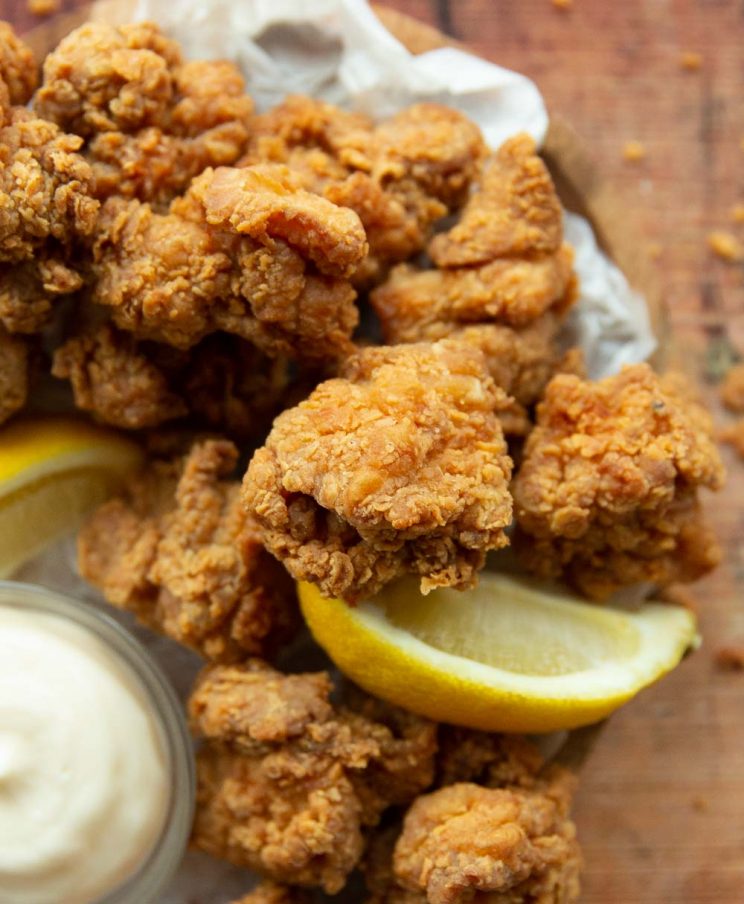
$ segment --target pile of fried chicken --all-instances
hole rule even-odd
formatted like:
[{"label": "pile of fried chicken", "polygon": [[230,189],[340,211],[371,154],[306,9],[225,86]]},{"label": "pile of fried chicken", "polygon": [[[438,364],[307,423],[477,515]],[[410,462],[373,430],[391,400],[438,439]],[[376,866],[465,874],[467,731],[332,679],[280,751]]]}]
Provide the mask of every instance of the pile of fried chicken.
[{"label": "pile of fried chicken", "polygon": [[0,420],[23,410],[45,372],[68,383],[75,406],[102,423],[140,434],[151,458],[123,493],[97,510],[79,535],[80,571],[114,604],[202,655],[207,663],[190,700],[190,719],[200,743],[195,847],[256,871],[266,879],[242,904],[304,902],[313,887],[335,895],[355,872],[365,877],[368,904],[565,904],[578,900],[580,855],[569,813],[572,776],[544,760],[528,740],[429,723],[344,685],[334,698],[328,673],[284,674],[273,666],[301,628],[293,581],[307,581],[353,605],[405,574],[418,575],[421,589],[473,587],[489,552],[512,544],[525,572],[564,582],[598,602],[637,584],[656,589],[700,577],[718,562],[718,547],[701,514],[699,490],[720,488],[723,476],[708,417],[683,379],[637,364],[597,383],[585,379],[579,351],[562,347],[562,326],[578,294],[572,250],[563,240],[561,206],[549,172],[528,135],[518,135],[490,153],[477,126],[457,110],[419,103],[380,123],[307,97],[293,96],[267,112],[256,112],[238,68],[226,61],[185,61],[178,46],[148,22],[119,27],[88,23],[67,36],[45,60],[39,84],[31,51],[0,23]]}]

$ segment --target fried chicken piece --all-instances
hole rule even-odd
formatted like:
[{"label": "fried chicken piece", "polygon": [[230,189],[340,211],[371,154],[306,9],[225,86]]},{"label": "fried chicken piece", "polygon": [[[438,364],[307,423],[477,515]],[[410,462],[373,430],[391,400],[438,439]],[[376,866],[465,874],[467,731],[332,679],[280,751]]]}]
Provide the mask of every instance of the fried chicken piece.
[{"label": "fried chicken piece", "polygon": [[19,338],[10,335],[0,326],[0,424],[24,407],[27,398],[29,385],[29,351],[26,342]]},{"label": "fried chicken piece", "polygon": [[[202,675],[188,704],[194,732],[208,740],[198,754],[199,789],[193,840],[196,847],[289,884],[319,885],[331,894],[340,890],[363,852],[362,825],[376,823],[383,808],[394,802],[409,802],[431,778],[433,749],[412,760],[410,737],[396,738],[388,727],[347,709],[335,709],[329,701],[332,685],[327,674],[284,675],[255,660],[237,666],[208,668]],[[418,781],[395,784],[394,777],[401,774],[403,762],[413,769],[414,761],[422,768]],[[386,771],[391,777],[391,794],[385,799],[378,783]],[[372,767],[372,795],[360,795]],[[410,735],[421,734],[412,726],[418,717],[400,715],[394,718],[411,722]]]},{"label": "fried chicken piece", "polygon": [[279,884],[267,880],[261,882],[253,891],[230,904],[311,904],[311,899],[306,891],[301,889]]},{"label": "fried chicken piece", "polygon": [[43,85],[36,94],[35,107],[40,115],[87,138],[85,152],[92,165],[96,197],[103,199],[115,195],[147,201],[161,208],[186,189],[190,181],[207,168],[233,164],[245,150],[254,103],[246,94],[243,77],[235,65],[225,60],[183,62],[178,44],[164,37],[151,22],[117,27],[102,23],[88,23],[69,34],[45,60]]},{"label": "fried chicken piece", "polygon": [[64,129],[86,137],[99,132],[112,131],[128,131],[162,122],[174,95],[172,69],[181,63],[181,55],[177,44],[163,36],[153,22],[143,22],[125,25],[119,27],[97,22],[84,24],[68,34],[46,58],[43,65],[43,82],[34,99],[34,107],[39,115],[57,124]]},{"label": "fried chicken piece", "polygon": [[527,568],[546,577],[563,577],[590,598],[603,599],[620,587],[644,581],[661,586],[677,581],[690,582],[714,567],[720,556],[715,538],[702,519],[697,488],[720,489],[724,470],[711,436],[712,425],[706,412],[675,375],[658,378],[647,364],[627,366],[617,375],[592,384],[570,375],[553,378],[537,411],[537,426],[527,439],[523,462],[513,484],[515,511],[522,538],[522,555]]},{"label": "fried chicken piece", "polygon": [[0,21],[0,125],[2,125],[4,117],[9,114],[11,106],[23,106],[28,102],[37,84],[37,66],[32,51],[15,33],[11,25],[4,21]]},{"label": "fried chicken piece", "polygon": [[[557,764],[547,764],[535,746],[524,737],[493,734],[441,724],[438,728],[438,742],[436,790],[415,801],[402,824],[396,823],[372,834],[361,868],[370,894],[366,904],[420,904],[436,900],[492,902],[502,904],[565,904],[577,900],[580,854],[568,814],[576,778]],[[533,843],[547,856],[530,859],[535,830],[534,817],[538,813],[548,818],[537,832],[548,836]],[[516,860],[530,871],[526,878],[507,869]],[[483,828],[476,842],[473,838],[482,819]],[[499,795],[486,793],[497,788]]]},{"label": "fried chicken piece", "polygon": [[727,371],[720,389],[720,394],[721,400],[726,408],[735,413],[744,413],[744,364],[738,364],[733,366]]},{"label": "fried chicken piece", "polygon": [[393,270],[388,280],[371,293],[371,302],[381,321],[385,336],[392,342],[410,342],[443,337],[466,325],[493,322],[505,324],[518,328],[528,325],[550,310],[557,314],[564,315],[575,300],[575,285],[572,275],[573,253],[569,245],[563,245],[556,254],[534,259],[505,258],[495,260],[479,267],[454,270],[419,270],[405,263]]},{"label": "fried chicken piece", "polygon": [[52,370],[54,377],[70,379],[77,407],[94,413],[98,419],[110,425],[126,429],[135,429],[155,426],[186,414],[187,407],[183,400],[170,390],[165,375],[138,350],[136,341],[131,335],[116,330],[107,323],[95,333],[87,333],[72,339],[55,352]]},{"label": "fried chicken piece", "polygon": [[405,264],[394,269],[388,280],[372,293],[371,300],[389,342],[408,342],[440,338],[470,325],[488,323],[505,324],[517,328],[527,326],[549,310],[562,318],[576,299],[577,290],[572,249],[562,242],[562,224],[560,203],[548,171],[537,154],[533,140],[523,134],[506,142],[486,167],[479,189],[470,197],[459,223],[448,232],[436,236],[429,245],[429,254],[440,269],[422,270]]},{"label": "fried chicken piece", "polygon": [[253,346],[237,337],[217,334],[208,337],[192,349],[184,352],[154,343],[139,342],[130,334],[106,323],[96,329],[71,338],[54,353],[52,374],[71,381],[76,407],[92,413],[97,420],[124,429],[139,429],[157,426],[188,414],[197,421],[236,437],[246,438],[261,433],[281,407],[288,388],[289,378],[285,359],[268,359]]},{"label": "fried chicken piece", "polygon": [[200,652],[205,658],[226,661],[271,653],[294,632],[297,620],[293,587],[287,576],[262,547],[255,528],[240,504],[238,482],[228,479],[237,461],[237,450],[230,442],[213,440],[195,444],[184,461],[152,461],[129,485],[125,494],[107,502],[94,513],[80,532],[78,543],[79,567],[82,575],[101,590],[109,603],[132,612],[145,624]]},{"label": "fried chicken piece", "polygon": [[320,384],[305,402],[279,415],[264,447],[255,452],[244,481],[243,500],[260,525],[265,544],[296,579],[317,583],[324,593],[354,601],[370,596],[395,577],[407,572],[419,575],[424,593],[438,586],[472,587],[487,551],[507,545],[504,529],[511,521],[511,499],[507,488],[512,468],[496,412],[509,401],[486,374],[482,352],[463,343],[445,340],[440,343],[363,349],[344,363],[342,377]]},{"label": "fried chicken piece", "polygon": [[404,817],[403,830],[396,844],[393,861],[394,874],[399,884],[410,891],[424,893],[431,904],[458,904],[478,900],[478,893],[496,894],[490,900],[504,902],[559,902],[565,904],[579,900],[580,853],[575,838],[575,829],[559,802],[546,794],[503,788],[486,788],[467,783],[459,783],[419,797]]},{"label": "fried chicken piece", "polygon": [[264,162],[285,163],[295,170],[295,164],[305,178],[307,189],[321,192],[329,180],[343,179],[355,168],[369,169],[368,157],[373,128],[372,121],[361,114],[350,112],[320,100],[301,95],[289,95],[283,102],[272,109],[255,117],[251,124],[251,134],[247,150],[239,165],[250,166]]},{"label": "fried chicken piece", "polygon": [[89,166],[78,153],[81,139],[61,133],[54,124],[35,118],[26,108],[14,107],[0,133],[0,264],[3,272],[0,278],[0,321],[10,332],[35,332],[43,325],[56,298],[77,290],[83,280],[68,262],[73,259],[76,245],[90,236],[94,230],[99,204],[90,196],[91,174]]},{"label": "fried chicken piece", "polygon": [[391,264],[407,259],[424,248],[435,222],[462,204],[485,153],[485,145],[478,127],[457,111],[435,104],[416,104],[376,127],[364,117],[307,97],[293,96],[271,111],[255,118],[249,149],[242,161],[244,165],[265,161],[286,163],[302,180],[305,187],[340,205],[357,211],[369,240],[369,254],[352,278],[357,286],[380,281]]},{"label": "fried chicken piece", "polygon": [[434,723],[366,694],[354,687],[347,686],[344,701],[356,713],[384,728],[375,732],[375,739],[379,746],[377,757],[371,761],[362,776],[354,779],[355,788],[363,806],[366,824],[375,824],[380,814],[390,806],[405,806],[422,791],[431,786],[435,772],[435,757],[438,747],[438,726]]},{"label": "fried chicken piece", "polygon": [[277,239],[285,242],[307,259],[313,262],[320,272],[330,276],[345,277],[351,276],[367,250],[366,238],[357,215],[347,208],[340,207],[302,189],[289,170],[283,166],[258,165],[250,168],[221,168],[193,187],[191,194],[203,204],[205,221],[213,228],[230,230],[242,236],[247,236],[267,246]]},{"label": "fried chicken piece", "polygon": [[448,210],[458,207],[466,200],[471,183],[477,174],[487,149],[478,126],[458,111],[446,106],[433,103],[419,103],[406,108],[376,128],[372,144],[373,173],[382,184],[395,184],[397,189],[403,189],[407,180],[412,180],[420,190],[444,204]]},{"label": "fried chicken piece", "polygon": [[171,135],[156,127],[145,128],[132,135],[119,132],[105,132],[90,140],[87,156],[92,166],[95,196],[104,199],[115,195],[150,202],[156,209],[165,210],[169,202],[185,190],[193,179],[209,167],[227,166],[234,162],[244,145],[246,129],[241,122],[230,122],[212,128],[194,137]]},{"label": "fried chicken piece", "polygon": [[194,181],[187,196],[177,201],[168,215],[155,214],[148,205],[112,199],[104,205],[94,250],[94,301],[111,308],[115,324],[142,337],[186,349],[217,329],[241,336],[273,356],[286,355],[319,361],[332,360],[350,351],[349,338],[358,320],[354,291],[344,274],[349,274],[367,253],[364,233],[357,215],[303,190],[285,167],[265,165],[251,169],[209,169]]},{"label": "fried chicken piece", "polygon": [[523,133],[506,141],[484,169],[479,189],[469,200],[458,223],[448,232],[436,236],[430,244],[429,253],[437,266],[449,268],[484,264],[499,258],[537,254],[549,254],[558,251],[562,242],[562,215],[560,203],[548,170],[537,153],[534,139]]}]

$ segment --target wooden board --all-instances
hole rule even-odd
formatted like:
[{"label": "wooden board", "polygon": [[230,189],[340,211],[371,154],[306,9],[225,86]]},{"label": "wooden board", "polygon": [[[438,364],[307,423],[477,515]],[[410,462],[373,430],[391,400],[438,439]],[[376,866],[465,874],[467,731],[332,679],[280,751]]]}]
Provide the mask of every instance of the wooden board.
[{"label": "wooden board", "polygon": [[[608,177],[597,190],[622,199],[606,240],[634,259],[644,285],[659,286],[675,346],[686,368],[697,375],[717,420],[726,420],[717,403],[714,381],[720,360],[737,348],[744,353],[744,282],[741,269],[714,260],[704,244],[709,229],[732,228],[744,241],[744,227],[728,223],[730,206],[743,202],[744,76],[741,53],[744,25],[740,4],[734,0],[674,0],[670,4],[638,0],[576,0],[569,11],[557,10],[549,0],[455,0],[388,0],[388,5],[448,31],[485,56],[530,75],[539,83],[551,110],[573,124],[595,161],[591,168],[581,153],[568,166],[585,179],[598,171]],[[744,676],[719,673],[711,657],[718,644],[744,639],[744,568],[740,537],[744,522],[744,465],[730,457],[730,483],[709,511],[724,542],[726,558],[718,572],[697,587],[705,646],[675,673],[611,720],[583,773],[576,815],[587,861],[582,901],[590,904],[737,904],[744,901],[744,708]],[[398,17],[393,25],[412,50],[422,51],[452,38]],[[0,0],[0,15],[24,29],[37,23],[20,0]],[[627,139],[642,140],[648,151],[646,159],[635,165],[623,161],[622,148]],[[703,64],[699,72],[683,71],[678,58],[686,49],[702,52]],[[654,245],[661,246],[661,257],[651,258]],[[630,234],[633,241],[628,249],[622,237]],[[64,0],[67,11],[80,4]]]}]

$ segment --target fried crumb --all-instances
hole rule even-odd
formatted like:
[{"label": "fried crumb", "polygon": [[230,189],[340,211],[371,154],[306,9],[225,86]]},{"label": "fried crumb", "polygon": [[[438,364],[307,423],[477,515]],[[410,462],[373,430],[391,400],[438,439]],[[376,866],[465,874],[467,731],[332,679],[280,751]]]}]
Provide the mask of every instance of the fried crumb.
[{"label": "fried crumb", "polygon": [[60,8],[60,0],[27,0],[27,9],[32,15],[41,16],[47,16],[59,12]]},{"label": "fried crumb", "polygon": [[716,665],[720,670],[729,671],[744,671],[744,643],[741,643],[719,648],[715,654],[715,661]]},{"label": "fried crumb", "polygon": [[692,808],[696,811],[702,813],[709,811],[709,802],[707,798],[700,796],[695,796],[691,801]]},{"label": "fried crumb", "polygon": [[730,216],[732,221],[736,223],[744,223],[744,204],[738,204],[731,208]]},{"label": "fried crumb", "polygon": [[737,454],[744,459],[744,417],[731,425],[720,430],[718,434],[718,441],[732,446]]},{"label": "fried crumb", "polygon": [[682,69],[689,71],[699,71],[702,65],[703,58],[701,53],[694,51],[685,51],[680,54],[679,62]]},{"label": "fried crumb", "polygon": [[655,242],[649,244],[647,249],[649,258],[655,261],[659,260],[663,252],[663,246],[659,243]]},{"label": "fried crumb", "polygon": [[744,413],[744,363],[739,363],[729,367],[720,386],[719,392],[722,403],[729,410],[735,413]]},{"label": "fried crumb", "polygon": [[566,11],[571,9],[573,5],[573,0],[551,0],[552,6],[556,9],[562,11]]},{"label": "fried crumb", "polygon": [[646,149],[643,143],[637,140],[630,140],[625,143],[623,150],[623,158],[628,162],[636,163],[642,160],[646,157]]},{"label": "fried crumb", "polygon": [[708,234],[708,245],[711,251],[721,259],[727,262],[734,263],[740,262],[744,260],[744,247],[738,239],[731,233],[721,230],[716,230]]}]

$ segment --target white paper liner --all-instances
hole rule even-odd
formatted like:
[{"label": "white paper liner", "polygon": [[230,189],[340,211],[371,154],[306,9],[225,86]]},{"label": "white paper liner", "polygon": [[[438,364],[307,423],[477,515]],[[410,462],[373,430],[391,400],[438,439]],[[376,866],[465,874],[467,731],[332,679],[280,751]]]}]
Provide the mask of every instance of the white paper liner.
[{"label": "white paper liner", "polygon": [[[290,93],[310,94],[381,119],[417,101],[434,101],[456,107],[478,123],[492,149],[517,132],[527,131],[541,144],[549,121],[538,88],[527,78],[459,50],[445,47],[413,57],[380,23],[364,0],[253,0],[247,3],[224,0],[142,0],[135,4],[135,14],[115,23],[151,18],[182,45],[187,58],[228,58],[240,65],[258,109],[268,109]],[[645,360],[656,347],[644,298],[632,290],[623,275],[598,248],[588,221],[567,212],[565,221],[566,237],[576,249],[576,267],[581,283],[580,298],[570,318],[570,332],[584,351],[590,375],[595,378],[615,372],[625,363]],[[250,890],[256,880],[249,873],[203,855],[188,853],[180,872],[158,904],[222,904]],[[68,539],[24,567],[16,578],[39,583],[105,607],[99,595],[74,573],[74,544]],[[184,699],[199,665],[196,655],[138,626],[128,614],[105,609],[133,631],[161,663]],[[92,18],[104,17],[94,9]]]}]

